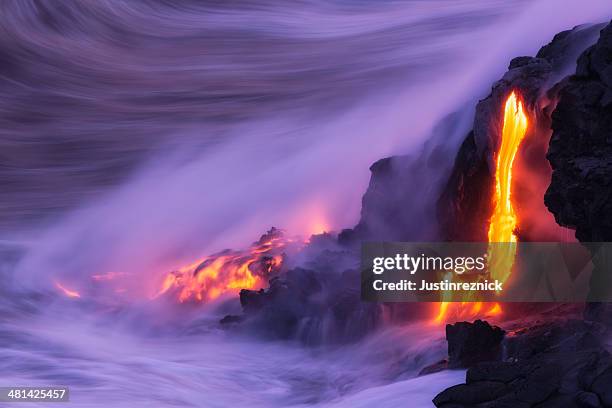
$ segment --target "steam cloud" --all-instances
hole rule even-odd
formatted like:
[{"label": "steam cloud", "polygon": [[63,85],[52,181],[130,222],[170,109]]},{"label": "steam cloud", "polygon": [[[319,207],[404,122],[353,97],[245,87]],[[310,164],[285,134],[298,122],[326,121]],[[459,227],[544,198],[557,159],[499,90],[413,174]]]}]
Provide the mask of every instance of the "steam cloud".
[{"label": "steam cloud", "polygon": [[[424,139],[435,122],[462,103],[483,94],[513,55],[531,53],[561,29],[611,13],[609,3],[602,1],[562,12],[550,1],[535,3],[481,2],[456,3],[441,1],[439,8],[412,3],[358,3],[310,1],[291,7],[266,2],[205,5],[195,2],[119,1],[90,3],[42,1],[3,1],[0,52],[3,93],[0,102],[2,153],[7,160],[0,177],[6,186],[0,219],[6,239],[28,241],[27,254],[18,271],[21,285],[36,284],[56,275],[73,278],[112,271],[152,275],[195,257],[229,246],[244,246],[272,225],[303,235],[355,224],[370,162],[383,156],[412,149]],[[146,291],[138,277],[134,285]]]}]

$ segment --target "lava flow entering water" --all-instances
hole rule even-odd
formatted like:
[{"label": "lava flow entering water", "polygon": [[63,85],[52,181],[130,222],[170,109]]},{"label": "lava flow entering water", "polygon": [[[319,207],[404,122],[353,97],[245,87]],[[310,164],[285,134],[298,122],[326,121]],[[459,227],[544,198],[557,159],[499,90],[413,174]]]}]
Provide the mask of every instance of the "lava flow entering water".
[{"label": "lava flow entering water", "polygon": [[285,236],[280,229],[272,228],[248,249],[243,251],[233,251],[227,250],[217,254],[206,257],[170,273],[166,277],[157,296],[169,293],[175,294],[181,303],[189,301],[206,302],[216,299],[225,294],[236,294],[242,289],[257,289],[263,287],[269,278],[279,273],[285,260],[285,251],[288,245],[296,241]]},{"label": "lava flow entering water", "polygon": [[[528,120],[521,100],[513,90],[505,101],[501,144],[496,158],[495,187],[493,200],[494,204],[494,210],[489,222],[488,239],[488,264],[491,278],[504,282],[510,277],[515,258],[517,238],[515,232],[517,225],[517,219],[512,200],[512,176],[513,164],[519,147],[526,134]],[[488,304],[481,302],[462,302],[453,305],[453,317],[459,318],[474,317],[479,315],[490,316],[498,315],[503,311],[498,303]],[[450,302],[441,302],[434,322],[441,323],[449,319],[451,312]]]}]

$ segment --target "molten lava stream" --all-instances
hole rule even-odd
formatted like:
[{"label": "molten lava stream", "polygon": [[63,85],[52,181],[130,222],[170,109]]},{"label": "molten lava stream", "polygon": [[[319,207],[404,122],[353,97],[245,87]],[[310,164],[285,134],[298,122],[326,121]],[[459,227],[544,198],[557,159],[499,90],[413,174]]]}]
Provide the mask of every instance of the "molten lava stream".
[{"label": "molten lava stream", "polygon": [[502,313],[502,309],[500,303],[478,302],[440,302],[438,308],[438,312],[436,316],[433,320],[434,323],[441,324],[451,320],[472,319],[476,317],[484,317],[488,318],[497,316]]},{"label": "molten lava stream", "polygon": [[513,91],[508,98],[505,104],[501,146],[498,153],[496,163],[494,209],[493,214],[490,220],[488,235],[489,249],[488,247],[489,269],[492,279],[496,279],[502,282],[506,281],[510,275],[516,254],[516,246],[517,238],[515,234],[517,219],[513,206],[511,194],[512,178],[512,169],[518,148],[526,133],[528,122],[521,102]]},{"label": "molten lava stream", "polygon": [[[488,239],[489,244],[487,252],[490,276],[504,283],[511,273],[516,254],[516,245],[517,239],[515,232],[517,225],[517,220],[512,201],[512,176],[513,164],[519,147],[526,134],[528,120],[522,102],[514,90],[505,101],[501,144],[496,157],[495,186],[493,199],[494,205],[494,210],[489,222]],[[502,311],[501,306],[497,303],[489,305],[479,302],[471,302],[455,303],[453,308],[449,302],[441,302],[434,322],[441,323],[447,320],[452,316],[458,318],[472,318],[478,316],[486,305],[488,309],[482,314],[486,317],[499,315]],[[449,309],[453,309],[452,313]]]},{"label": "molten lava stream", "polygon": [[197,302],[208,302],[228,294],[235,295],[239,293],[241,289],[258,289],[264,286],[269,278],[278,273],[282,269],[286,248],[295,241],[284,236],[281,230],[272,228],[248,249],[240,251],[225,251],[204,258],[167,274],[156,297],[166,294],[170,294],[178,299],[182,303],[190,301]]}]

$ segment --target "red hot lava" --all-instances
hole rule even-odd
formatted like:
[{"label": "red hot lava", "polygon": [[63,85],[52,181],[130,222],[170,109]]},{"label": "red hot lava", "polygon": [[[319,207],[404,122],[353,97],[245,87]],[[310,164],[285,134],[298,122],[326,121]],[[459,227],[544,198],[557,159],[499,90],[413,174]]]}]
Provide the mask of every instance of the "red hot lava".
[{"label": "red hot lava", "polygon": [[201,302],[208,302],[227,294],[235,295],[242,289],[255,289],[262,288],[270,278],[280,272],[285,261],[285,251],[288,245],[297,242],[292,239],[286,238],[281,230],[272,228],[248,249],[240,251],[228,250],[206,257],[170,273],[165,278],[161,288],[157,295],[172,294],[177,297],[181,303],[190,301]]},{"label": "red hot lava", "polygon": [[[488,254],[489,269],[491,277],[505,282],[511,274],[516,254],[517,231],[518,223],[515,207],[516,203],[512,194],[513,186],[512,179],[514,163],[520,145],[526,135],[529,121],[520,94],[516,91],[512,91],[508,96],[503,108],[503,115],[502,130],[499,149],[495,154],[496,167],[495,172],[495,189],[491,199],[494,205],[494,210],[489,221],[488,236],[489,247]],[[459,317],[484,315],[489,316],[496,316],[502,313],[501,307],[497,302],[489,305],[478,302],[453,303],[453,312]],[[450,311],[448,302],[441,302],[434,321],[440,323],[448,319]],[[501,242],[509,244],[500,246],[496,244]]]}]

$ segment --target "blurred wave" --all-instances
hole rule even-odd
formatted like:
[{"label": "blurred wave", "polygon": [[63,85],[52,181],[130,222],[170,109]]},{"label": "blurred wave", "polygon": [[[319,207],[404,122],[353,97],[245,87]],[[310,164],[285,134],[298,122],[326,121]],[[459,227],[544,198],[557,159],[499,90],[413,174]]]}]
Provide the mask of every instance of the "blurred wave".
[{"label": "blurred wave", "polygon": [[[35,227],[68,208],[96,199],[109,187],[119,183],[146,159],[178,147],[204,151],[237,135],[232,126],[249,120],[300,115],[319,122],[329,120],[370,94],[433,77],[435,72],[452,70],[451,57],[458,59],[467,46],[464,38],[516,11],[509,2],[394,2],[301,1],[284,4],[272,1],[241,1],[223,2],[120,0],[88,2],[43,0],[6,0],[0,6],[0,183],[4,188],[0,203],[0,229],[3,235],[26,226]],[[287,139],[291,130],[304,125],[294,124],[275,137]]]},{"label": "blurred wave", "polygon": [[[388,406],[395,406],[389,401],[405,399],[407,393],[414,394],[413,406],[426,406],[440,389],[461,381],[465,374],[461,371],[446,372],[413,380],[419,369],[428,362],[438,360],[445,354],[443,336],[435,327],[412,326],[385,331],[363,343],[337,348],[305,349],[294,344],[267,342],[237,337],[215,330],[197,334],[175,332],[170,335],[150,331],[140,334],[121,328],[116,319],[94,319],[75,310],[68,313],[64,305],[55,304],[45,316],[22,316],[19,321],[0,319],[0,367],[2,371],[0,382],[4,385],[69,385],[71,394],[71,405],[82,407],[112,406],[117,407],[212,407],[243,406],[255,407],[314,406],[354,406],[377,400]],[[393,392],[386,391],[389,381],[396,381]],[[20,406],[34,406],[38,404],[20,403]]]},{"label": "blurred wave", "polygon": [[466,97],[461,80],[478,51],[470,45],[520,9],[507,2],[351,2],[305,1],[284,5],[273,2],[216,2],[104,1],[97,2],[9,1],[2,3],[0,63],[0,182],[4,188],[0,203],[0,235],[10,240],[26,240],[29,253],[19,273],[21,284],[42,283],[58,273],[72,277],[112,270],[145,272],[150,275],[210,251],[246,244],[272,225],[303,235],[348,226],[356,221],[371,162],[400,148],[407,149],[423,138],[433,123]]}]

